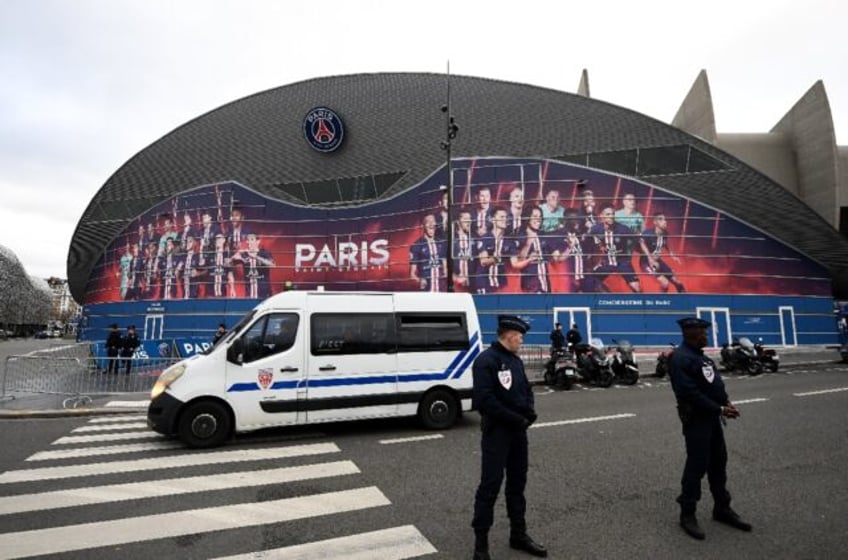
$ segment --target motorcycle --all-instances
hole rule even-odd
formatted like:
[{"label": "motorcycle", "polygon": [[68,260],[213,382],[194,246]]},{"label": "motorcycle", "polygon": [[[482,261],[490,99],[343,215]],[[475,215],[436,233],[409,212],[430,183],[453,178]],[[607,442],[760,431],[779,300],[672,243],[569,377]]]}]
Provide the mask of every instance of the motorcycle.
[{"label": "motorcycle", "polygon": [[765,368],[772,372],[778,372],[780,358],[776,350],[764,347],[762,343],[762,338],[758,338],[757,343],[754,344],[757,355],[764,368]]},{"label": "motorcycle", "polygon": [[578,374],[582,380],[590,384],[605,388],[611,386],[614,380],[614,374],[612,370],[612,365],[613,357],[607,353],[603,342],[599,339],[593,338],[590,344],[577,344],[575,347],[575,355]]},{"label": "motorcycle", "polygon": [[669,372],[669,365],[672,354],[677,345],[673,343],[670,343],[670,348],[662,351],[658,355],[655,370],[655,376],[659,378],[664,378]]},{"label": "motorcycle", "polygon": [[735,338],[732,345],[723,344],[720,355],[720,362],[727,372],[731,372],[735,370],[744,371],[751,375],[757,375],[763,372],[763,364],[758,357],[757,352],[752,341],[748,337],[743,337],[737,340]]},{"label": "motorcycle", "polygon": [[616,380],[627,385],[632,385],[638,382],[639,378],[639,372],[632,344],[627,340],[618,341],[612,338],[612,342],[616,345],[613,354],[611,366]]},{"label": "motorcycle", "polygon": [[573,356],[573,351],[570,348],[566,349],[552,349],[550,359],[545,363],[544,381],[549,387],[567,390],[571,389],[577,377],[577,368]]},{"label": "motorcycle", "polygon": [[841,358],[843,363],[848,363],[848,342],[845,342],[840,348],[840,352]]}]

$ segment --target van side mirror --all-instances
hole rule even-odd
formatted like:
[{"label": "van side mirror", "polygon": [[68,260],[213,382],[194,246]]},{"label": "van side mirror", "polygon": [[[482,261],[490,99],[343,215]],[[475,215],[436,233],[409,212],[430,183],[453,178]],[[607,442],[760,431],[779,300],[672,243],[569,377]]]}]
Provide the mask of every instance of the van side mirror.
[{"label": "van side mirror", "polygon": [[237,364],[243,364],[243,343],[241,338],[235,339],[227,350],[227,361]]}]

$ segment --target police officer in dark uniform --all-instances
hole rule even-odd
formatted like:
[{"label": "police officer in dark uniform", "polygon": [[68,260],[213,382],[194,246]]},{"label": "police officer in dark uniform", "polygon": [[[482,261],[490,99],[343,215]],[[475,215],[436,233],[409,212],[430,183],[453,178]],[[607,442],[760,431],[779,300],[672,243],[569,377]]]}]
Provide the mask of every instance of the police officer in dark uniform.
[{"label": "police officer in dark uniform", "polygon": [[682,480],[682,491],[677,500],[681,508],[680,525],[686,533],[696,539],[703,540],[705,535],[699,524],[695,515],[697,503],[701,495],[701,483],[703,476],[707,475],[714,502],[713,519],[744,531],[751,531],[752,526],[741,519],[730,506],[731,497],[726,488],[726,473],[727,453],[722,426],[727,418],[738,418],[739,412],[730,401],[720,374],[714,362],[702,352],[707,343],[707,333],[710,323],[697,317],[688,317],[678,320],[683,333],[683,343],[674,350],[669,365],[671,382],[677,402],[678,413],[682,423],[687,455]]},{"label": "police officer in dark uniform", "polygon": [[123,345],[122,337],[118,329],[118,324],[113,324],[110,326],[111,330],[106,341],[107,359],[108,363],[107,368],[108,373],[117,373],[118,369],[119,354]]},{"label": "police officer in dark uniform", "polygon": [[517,354],[529,325],[518,317],[502,315],[498,317],[497,341],[479,355],[473,364],[473,406],[481,415],[481,444],[482,456],[481,479],[475,496],[472,526],[475,532],[474,560],[490,560],[488,548],[488,533],[493,523],[494,507],[506,472],[506,505],[511,528],[509,544],[511,548],[522,550],[539,557],[547,557],[547,550],[527,535],[525,518],[526,504],[524,494],[528,465],[528,450],[527,429],[537,418],[534,407],[534,397],[521,360]]},{"label": "police officer in dark uniform", "polygon": [[578,344],[582,343],[582,338],[577,324],[572,324],[572,326],[566,334],[566,340],[571,347],[573,348]]},{"label": "police officer in dark uniform", "polygon": [[555,325],[555,329],[551,331],[550,338],[552,346],[552,355],[559,351],[563,349],[565,345],[565,335],[562,330],[562,324],[558,322]]},{"label": "police officer in dark uniform", "polygon": [[128,376],[131,372],[132,358],[136,350],[140,345],[140,341],[136,333],[134,324],[127,327],[126,335],[123,338],[122,343],[121,356],[124,358],[125,372]]}]

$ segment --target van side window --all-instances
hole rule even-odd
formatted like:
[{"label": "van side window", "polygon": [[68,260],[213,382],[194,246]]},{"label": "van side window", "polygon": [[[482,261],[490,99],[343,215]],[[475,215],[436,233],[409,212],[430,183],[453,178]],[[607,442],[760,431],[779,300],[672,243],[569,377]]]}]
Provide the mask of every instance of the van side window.
[{"label": "van side window", "polygon": [[398,337],[398,351],[403,352],[424,352],[431,351],[464,350],[469,348],[469,341],[465,313],[416,313],[397,313]]},{"label": "van side window", "polygon": [[389,313],[319,313],[311,315],[311,355],[379,354],[396,351],[396,341],[394,316]]},{"label": "van side window", "polygon": [[292,313],[277,313],[267,315],[256,322],[240,337],[244,364],[288,350],[295,344],[299,319],[299,315]]}]

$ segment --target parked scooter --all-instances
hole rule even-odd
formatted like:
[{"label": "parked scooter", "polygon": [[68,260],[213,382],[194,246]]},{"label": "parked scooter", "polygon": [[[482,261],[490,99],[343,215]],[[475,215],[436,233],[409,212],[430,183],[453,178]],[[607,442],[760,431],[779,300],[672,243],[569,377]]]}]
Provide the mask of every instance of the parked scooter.
[{"label": "parked scooter", "polygon": [[848,341],[845,341],[840,348],[840,352],[841,358],[843,363],[848,363]]},{"label": "parked scooter", "polygon": [[593,338],[590,344],[577,344],[575,347],[575,355],[578,374],[582,380],[590,384],[606,388],[613,384],[614,374],[611,366],[614,358],[606,352],[605,346],[602,340],[597,338]]},{"label": "parked scooter", "polygon": [[676,343],[670,343],[670,348],[662,351],[658,354],[655,372],[655,377],[663,378],[669,374],[669,366],[671,357],[673,352],[676,347]]},{"label": "parked scooter", "polygon": [[557,349],[552,349],[550,358],[545,365],[544,380],[545,384],[551,387],[566,390],[571,389],[577,377],[577,369],[572,350],[569,344],[569,348]]},{"label": "parked scooter", "polygon": [[741,337],[739,340],[734,339],[732,346],[725,343],[722,346],[720,358],[721,364],[729,373],[735,370],[744,371],[751,375],[757,375],[763,372],[763,364],[758,357],[757,352],[752,341],[746,337]]},{"label": "parked scooter", "polygon": [[613,343],[616,345],[611,365],[615,378],[615,380],[627,385],[632,385],[638,382],[639,378],[639,372],[632,344],[627,340],[618,341],[612,338]]},{"label": "parked scooter", "polygon": [[762,343],[762,338],[758,338],[757,342],[754,346],[758,357],[764,368],[772,372],[778,372],[780,359],[776,350],[769,348],[765,348]]}]

